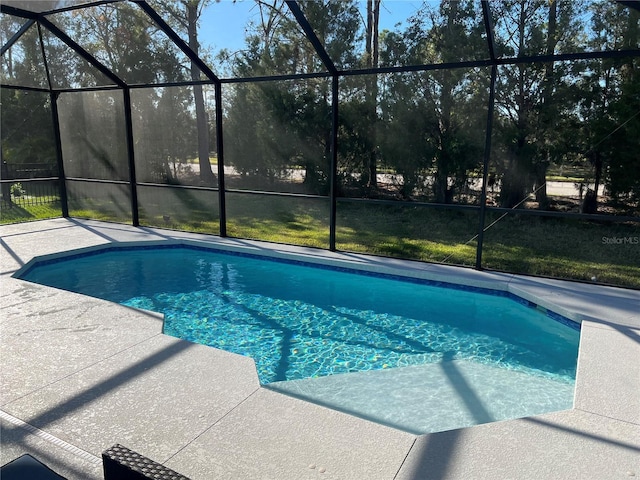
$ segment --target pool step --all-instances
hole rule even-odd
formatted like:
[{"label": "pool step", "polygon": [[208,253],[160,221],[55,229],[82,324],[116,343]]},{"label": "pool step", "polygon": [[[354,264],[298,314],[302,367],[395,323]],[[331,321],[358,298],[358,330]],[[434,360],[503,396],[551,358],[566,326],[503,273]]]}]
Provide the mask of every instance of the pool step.
[{"label": "pool step", "polygon": [[266,388],[406,431],[417,434],[431,433],[572,408],[573,400],[574,382],[502,368],[466,360],[453,360],[444,362],[390,369],[334,375],[323,377],[267,384]]}]

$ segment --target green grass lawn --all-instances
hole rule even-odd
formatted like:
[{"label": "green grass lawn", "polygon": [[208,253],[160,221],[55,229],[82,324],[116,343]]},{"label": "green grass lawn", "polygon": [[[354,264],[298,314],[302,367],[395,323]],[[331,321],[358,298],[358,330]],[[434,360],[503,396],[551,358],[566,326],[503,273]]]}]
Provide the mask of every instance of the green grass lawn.
[{"label": "green grass lawn", "polygon": [[345,203],[338,206],[336,244],[337,249],[434,262],[461,265],[474,265],[476,242],[474,238],[478,227],[478,221],[476,212],[449,211],[444,214],[438,210],[407,206],[397,206],[354,204]]},{"label": "green grass lawn", "polygon": [[[485,247],[483,251],[483,266],[488,268],[587,281],[591,281],[594,277],[600,282],[621,285],[640,287],[640,243],[640,227],[640,223],[630,224],[605,223],[582,220],[563,219],[510,215],[485,233]],[[616,239],[622,243],[608,243],[606,239]]]},{"label": "green grass lawn", "polygon": [[[535,275],[590,281],[594,278],[599,282],[636,288],[640,288],[640,244],[635,243],[640,237],[640,223],[617,224],[568,219],[546,218],[513,214],[499,221],[484,233],[483,268]],[[478,219],[476,211],[445,210],[404,205],[383,205],[339,202],[337,213],[336,248],[340,250],[448,264],[474,266],[476,257]],[[227,197],[227,236],[322,248],[329,247],[329,199],[312,199],[229,193]],[[140,220],[142,225],[218,235],[220,230],[216,195],[211,192],[158,192],[141,198]],[[48,206],[2,209],[2,224],[60,216],[59,206]],[[111,205],[104,208],[96,203],[71,210],[72,216],[128,223],[131,219]],[[489,214],[486,226],[495,220]]]},{"label": "green grass lawn", "polygon": [[13,205],[9,207],[3,202],[0,211],[0,224],[8,224],[45,219],[61,217],[62,215],[59,202],[38,205],[24,206]]}]

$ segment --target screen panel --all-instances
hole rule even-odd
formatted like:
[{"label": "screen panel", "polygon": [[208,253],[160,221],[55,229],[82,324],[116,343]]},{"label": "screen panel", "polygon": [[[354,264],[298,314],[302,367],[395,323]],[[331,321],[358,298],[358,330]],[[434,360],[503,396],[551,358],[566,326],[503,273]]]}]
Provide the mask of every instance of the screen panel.
[{"label": "screen panel", "polygon": [[225,105],[224,134],[226,184],[228,188],[320,195],[327,195],[329,191],[331,150],[331,83],[329,79],[316,78],[305,80],[258,82],[224,86],[223,95],[229,102]]},{"label": "screen panel", "polygon": [[262,194],[251,194],[231,192],[226,192],[227,216],[227,234],[232,237],[245,238],[282,243],[323,248],[329,248],[329,200],[322,198],[311,198]]},{"label": "screen panel", "polygon": [[487,226],[494,224],[484,232],[483,267],[517,273],[570,279],[588,282],[598,282],[637,288],[640,286],[640,220],[636,222],[614,223],[581,219],[553,218],[519,214],[515,212],[507,215],[492,213],[487,215]]},{"label": "screen panel", "polygon": [[487,117],[489,71],[485,68],[475,68],[419,72],[413,72],[347,77],[341,80],[338,141],[338,174],[341,196],[357,198],[375,198],[449,204],[453,203],[478,204],[482,185],[481,176]]},{"label": "screen panel", "polygon": [[[28,87],[49,88],[44,60],[42,54],[40,41],[36,25],[32,25],[2,56],[0,63],[1,84]],[[16,32],[12,30],[19,28],[21,22],[9,15],[2,15],[2,21],[1,28],[3,32],[3,40],[7,41]]]},{"label": "screen panel", "polygon": [[172,87],[136,89],[132,91],[132,117],[136,170],[137,182],[217,187],[217,152],[215,118],[215,97],[212,87],[208,86]]},{"label": "screen panel", "polygon": [[88,61],[79,55],[76,51],[72,49],[58,37],[45,28],[42,28],[42,34],[44,50],[46,56],[52,88],[56,89],[61,88],[81,88],[101,86],[111,86],[115,85],[114,81],[102,73]]},{"label": "screen panel", "polygon": [[134,3],[122,1],[91,6],[71,11],[51,14],[47,18],[114,74],[128,84],[154,84],[166,82],[179,82],[202,78],[201,72],[147,14]]},{"label": "screen panel", "polygon": [[479,213],[477,208],[453,209],[434,207],[420,207],[399,201],[396,205],[382,204],[371,202],[339,202],[337,209],[336,249],[439,263],[470,266],[475,265]]},{"label": "screen panel", "polygon": [[91,91],[59,94],[58,105],[62,151],[66,177],[129,181],[129,168],[124,115],[123,95],[121,91]]},{"label": "screen panel", "polygon": [[8,5],[25,10],[36,12],[45,12],[60,8],[79,6],[88,3],[94,0],[3,0],[2,3]]},{"label": "screen panel", "polygon": [[132,224],[132,217],[130,191],[129,185],[123,184],[90,182],[74,180],[67,180],[66,185],[68,197],[69,216],[75,217],[109,221]]},{"label": "screen panel", "polygon": [[637,153],[640,148],[640,138],[636,133],[640,127],[640,118],[635,100],[637,89],[633,74],[639,61],[635,56],[615,60],[594,59],[580,61],[508,65],[499,67],[496,88],[496,104],[489,175],[489,204],[506,208],[521,208],[592,214],[637,215],[640,196],[640,164]]},{"label": "screen panel", "polygon": [[139,209],[139,220],[141,225],[204,233],[218,235],[220,230],[219,225],[219,215],[218,192],[213,190],[201,190],[183,187],[176,187],[144,186],[138,185],[137,190]]},{"label": "screen panel", "polygon": [[586,2],[578,1],[528,2],[489,2],[494,24],[496,51],[497,56],[510,58],[542,55],[625,50],[636,50],[638,46],[637,28],[640,12],[619,3],[606,0],[590,0]]},{"label": "screen panel", "polygon": [[[253,0],[205,2],[184,2],[177,8],[171,3],[159,0],[150,0],[150,4],[164,18],[169,22],[186,43],[204,59],[216,75],[221,78],[237,78],[322,72],[327,71],[315,50],[298,24],[285,2],[279,1],[267,3]],[[196,33],[192,38],[188,32]]]}]

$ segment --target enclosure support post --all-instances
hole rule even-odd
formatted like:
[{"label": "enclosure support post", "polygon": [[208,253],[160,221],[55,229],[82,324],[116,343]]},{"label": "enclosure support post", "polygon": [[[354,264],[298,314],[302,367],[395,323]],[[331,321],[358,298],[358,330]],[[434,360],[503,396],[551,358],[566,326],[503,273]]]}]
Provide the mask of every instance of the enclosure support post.
[{"label": "enclosure support post", "polygon": [[50,97],[53,121],[55,143],[59,182],[59,191],[62,215],[65,219],[69,217],[68,200],[68,195],[66,187],[66,177],[64,169],[60,129],[59,114],[57,104],[59,93],[51,92]]},{"label": "enclosure support post", "polygon": [[476,259],[475,269],[482,270],[482,254],[486,209],[487,187],[489,164],[491,156],[491,146],[494,110],[495,96],[495,86],[497,71],[497,67],[494,63],[491,70],[491,74],[487,118],[483,166],[482,188],[481,192],[480,201],[479,224],[478,229]]},{"label": "enclosure support post", "polygon": [[132,119],[131,96],[129,87],[123,88],[125,121],[127,149],[129,168],[129,179],[131,200],[132,218],[132,222],[133,226],[139,226],[139,212],[138,205],[137,186],[135,166],[133,128]]},{"label": "enclosure support post", "polygon": [[226,206],[225,185],[224,162],[224,152],[223,131],[222,92],[221,83],[216,81],[215,86],[216,118],[216,131],[217,153],[218,183],[219,223],[219,234],[222,238],[227,236],[226,227]]},{"label": "enclosure support post", "polygon": [[330,251],[336,251],[336,222],[337,200],[337,172],[338,156],[337,152],[338,144],[338,124],[339,118],[338,101],[339,79],[338,75],[332,75],[332,119],[330,171],[330,189],[329,242],[329,247]]}]

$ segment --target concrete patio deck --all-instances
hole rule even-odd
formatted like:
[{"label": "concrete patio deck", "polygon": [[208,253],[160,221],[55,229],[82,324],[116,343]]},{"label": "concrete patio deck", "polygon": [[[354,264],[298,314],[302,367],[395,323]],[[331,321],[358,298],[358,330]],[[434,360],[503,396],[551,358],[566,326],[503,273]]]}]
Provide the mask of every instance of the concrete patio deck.
[{"label": "concrete patio deck", "polygon": [[[640,477],[640,292],[636,291],[363,256],[74,219],[58,219],[0,227],[0,375],[1,465],[27,452],[70,479],[102,479],[101,452],[118,442],[195,480],[222,479],[342,479],[346,480],[491,479],[624,479]],[[10,276],[35,256],[113,242],[195,239],[227,248],[277,256],[294,253],[311,262],[320,261],[385,272],[410,272],[416,276],[507,289],[583,323],[573,410],[425,435],[414,435],[284,395],[260,387],[252,359],[162,335],[162,315],[134,310],[104,301],[17,280]]]}]

